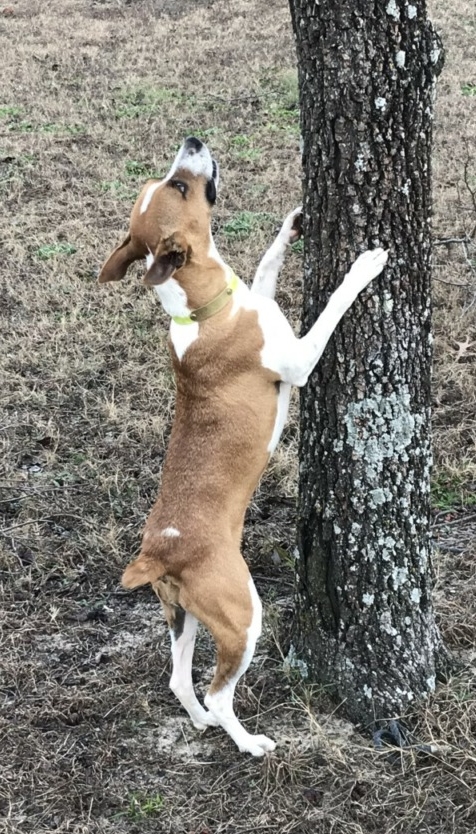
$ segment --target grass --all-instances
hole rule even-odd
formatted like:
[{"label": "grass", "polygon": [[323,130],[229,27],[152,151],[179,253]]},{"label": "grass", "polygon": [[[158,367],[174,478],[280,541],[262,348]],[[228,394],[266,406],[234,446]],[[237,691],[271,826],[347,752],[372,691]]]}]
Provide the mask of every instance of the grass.
[{"label": "grass", "polygon": [[233,239],[237,238],[242,239],[246,239],[258,229],[264,226],[268,228],[273,221],[276,222],[276,217],[270,213],[247,211],[239,211],[234,215],[223,225],[222,230],[223,234],[227,237]]},{"label": "grass", "polygon": [[162,811],[164,803],[163,797],[158,794],[153,796],[143,796],[132,794],[129,799],[129,803],[126,814],[131,820],[141,820],[156,816]]},{"label": "grass", "polygon": [[433,507],[440,511],[460,511],[465,509],[469,510],[476,505],[476,473],[474,467],[465,468],[461,463],[458,467],[440,467],[437,471],[432,480],[431,490]]},{"label": "grass", "polygon": [[160,174],[157,173],[151,165],[146,162],[142,162],[135,160],[127,160],[125,164],[125,171],[127,176],[133,178],[141,178],[145,179],[155,177],[160,177]]},{"label": "grass", "polygon": [[99,190],[125,201],[133,202],[137,196],[137,189],[128,184],[116,179],[111,181],[101,181],[99,184]]},{"label": "grass", "polygon": [[182,93],[177,90],[163,87],[158,87],[142,85],[135,88],[122,90],[118,92],[115,110],[115,114],[117,118],[135,119],[141,117],[148,117],[160,112],[161,108],[173,101],[181,101],[183,97]]},{"label": "grass", "polygon": [[33,120],[25,119],[13,119],[8,125],[8,130],[16,132],[23,133],[66,134],[82,134],[86,132],[86,126],[79,124],[56,123],[52,122],[39,123]]},{"label": "grass", "polygon": [[56,242],[58,243],[46,244],[37,248],[34,253],[40,260],[50,260],[59,255],[71,255],[77,252],[76,246],[70,243],[64,242]]},{"label": "grass", "polygon": [[253,139],[245,134],[239,134],[231,138],[231,145],[237,160],[251,161],[260,159],[262,155],[262,149],[253,146]]},{"label": "grass", "polygon": [[[141,285],[139,266],[119,284],[99,287],[94,279],[104,258],[123,237],[133,202],[144,180],[166,169],[183,137],[192,133],[208,141],[220,164],[220,191],[213,222],[218,250],[240,276],[249,280],[280,219],[300,201],[299,119],[293,43],[287,2],[241,2],[91,3],[16,3],[14,15],[3,15],[0,183],[5,222],[2,228],[0,351],[1,444],[0,509],[3,519],[0,538],[0,734],[0,817],[7,834],[206,834],[240,834],[261,829],[268,834],[472,834],[476,825],[476,685],[473,660],[476,641],[476,533],[474,500],[476,384],[472,350],[458,357],[458,344],[476,340],[475,207],[471,194],[474,172],[467,159],[476,130],[475,96],[463,91],[474,70],[468,29],[474,29],[474,6],[467,0],[432,2],[445,42],[446,66],[438,88],[434,166],[434,236],[439,240],[464,239],[463,243],[442,243],[434,248],[434,312],[435,364],[433,381],[435,456],[433,491],[437,611],[445,642],[460,657],[461,669],[408,718],[420,739],[436,747],[430,756],[410,750],[391,758],[372,749],[369,735],[344,721],[324,690],[304,686],[296,672],[284,673],[292,612],[298,434],[298,394],[293,395],[290,423],[247,514],[243,546],[265,605],[266,623],[256,657],[237,693],[237,709],[251,733],[258,729],[279,741],[276,753],[264,762],[240,756],[219,729],[197,734],[169,692],[169,640],[159,605],[149,589],[126,595],[117,584],[124,564],[138,549],[143,521],[156,494],[173,413],[174,385],[167,353],[167,321],[154,296]],[[300,321],[300,245],[288,253],[277,299],[297,329]],[[202,699],[215,663],[207,635],[199,633],[195,661],[196,687]]]},{"label": "grass", "polygon": [[7,105],[0,105],[0,118],[9,118],[16,117],[20,116],[22,112],[21,108],[15,106]]}]

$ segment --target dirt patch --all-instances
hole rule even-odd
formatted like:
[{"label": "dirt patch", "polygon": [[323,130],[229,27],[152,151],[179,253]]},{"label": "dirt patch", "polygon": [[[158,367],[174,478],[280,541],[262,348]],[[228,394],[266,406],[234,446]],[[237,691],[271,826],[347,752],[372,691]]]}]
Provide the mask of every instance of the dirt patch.
[{"label": "dirt patch", "polygon": [[[474,520],[476,469],[475,381],[476,299],[474,229],[476,98],[473,94],[476,20],[472,2],[460,0],[449,9],[439,0],[432,4],[446,44],[447,63],[439,88],[435,144],[435,450],[437,463],[433,486],[438,575],[437,604],[447,645],[461,654],[462,668],[413,719],[420,740],[433,744],[432,752],[376,753],[369,736],[345,723],[321,689],[306,686],[284,665],[291,612],[297,443],[297,398],[281,445],[249,510],[244,547],[266,608],[266,630],[255,659],[237,694],[237,709],[248,727],[278,739],[277,752],[264,762],[241,757],[220,730],[194,731],[169,691],[169,642],[158,604],[148,590],[126,595],[117,586],[122,567],[138,548],[141,526],[157,491],[173,407],[173,382],[166,351],[166,319],[136,274],[119,286],[99,289],[95,280],[102,260],[125,231],[132,202],[145,178],[165,169],[184,136],[195,132],[209,142],[221,165],[221,190],[214,223],[218,247],[240,275],[249,278],[280,220],[300,199],[299,135],[296,79],[289,13],[285,2],[106,2],[19,2],[0,10],[4,98],[0,105],[0,197],[8,218],[2,227],[0,354],[1,441],[0,506],[4,521],[0,544],[1,600],[0,829],[10,832],[215,834],[251,832],[445,834],[473,832],[476,822],[474,639],[476,635]],[[300,255],[290,254],[280,285],[279,301],[296,324],[300,314]],[[195,666],[197,692],[203,698],[215,662],[207,634],[199,634]]]}]

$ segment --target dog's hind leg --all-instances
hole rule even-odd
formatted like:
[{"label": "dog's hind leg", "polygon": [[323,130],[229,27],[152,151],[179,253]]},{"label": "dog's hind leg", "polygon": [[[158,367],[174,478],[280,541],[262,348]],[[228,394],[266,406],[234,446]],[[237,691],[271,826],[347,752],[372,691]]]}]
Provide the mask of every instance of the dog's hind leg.
[{"label": "dog's hind leg", "polygon": [[[243,586],[235,584],[235,576],[232,582],[228,581],[228,590],[222,612],[216,609],[214,622],[209,615],[207,625],[210,629],[217,645],[217,663],[214,677],[205,699],[205,704],[220,725],[231,737],[241,752],[248,752],[254,756],[261,756],[275,749],[275,742],[264,735],[252,735],[245,729],[236,716],[233,707],[233,701],[236,684],[240,678],[246,671],[253,657],[256,642],[261,632],[262,606],[252,579],[248,576],[248,582]],[[246,614],[247,627],[243,622]],[[220,592],[220,582],[216,590]]]},{"label": "dog's hind leg", "polygon": [[273,299],[275,295],[278,276],[284,260],[287,245],[296,242],[299,238],[301,234],[301,229],[302,207],[298,207],[286,217],[278,234],[273,243],[264,255],[259,265],[251,286],[251,290],[259,294]]},{"label": "dog's hind leg", "polygon": [[192,676],[192,661],[198,622],[194,616],[180,607],[176,613],[174,628],[170,630],[173,669],[170,681],[170,687],[190,717],[196,729],[202,730],[209,726],[218,726],[218,721],[199,703],[194,690]]},{"label": "dog's hind leg", "polygon": [[153,587],[161,602],[170,629],[172,661],[172,673],[170,681],[170,687],[190,717],[196,729],[202,730],[209,726],[217,726],[218,722],[214,718],[199,702],[194,691],[192,676],[192,664],[198,621],[193,615],[178,604],[178,588],[167,576],[154,583]]}]

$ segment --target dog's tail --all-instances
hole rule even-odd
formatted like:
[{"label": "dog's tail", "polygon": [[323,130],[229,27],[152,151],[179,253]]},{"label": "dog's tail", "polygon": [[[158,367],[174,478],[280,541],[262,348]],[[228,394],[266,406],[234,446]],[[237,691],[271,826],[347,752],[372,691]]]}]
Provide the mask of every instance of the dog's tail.
[{"label": "dog's tail", "polygon": [[121,584],[128,589],[133,589],[148,583],[153,583],[166,573],[166,569],[160,560],[155,555],[151,556],[141,551],[139,556],[126,567],[121,579]]}]

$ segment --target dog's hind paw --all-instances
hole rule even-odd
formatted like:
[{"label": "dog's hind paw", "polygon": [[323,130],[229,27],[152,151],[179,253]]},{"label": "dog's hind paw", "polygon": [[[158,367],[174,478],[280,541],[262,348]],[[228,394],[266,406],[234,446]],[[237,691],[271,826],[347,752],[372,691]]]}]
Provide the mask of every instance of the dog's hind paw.
[{"label": "dog's hind paw", "polygon": [[276,747],[276,743],[265,735],[249,735],[248,739],[240,744],[239,747],[240,752],[247,752],[256,757],[263,757],[266,753],[274,751]]},{"label": "dog's hind paw", "polygon": [[219,726],[219,722],[212,713],[208,711],[204,711],[203,717],[202,715],[199,720],[192,720],[193,725],[196,729],[200,731],[204,731],[208,727],[215,727]]}]

